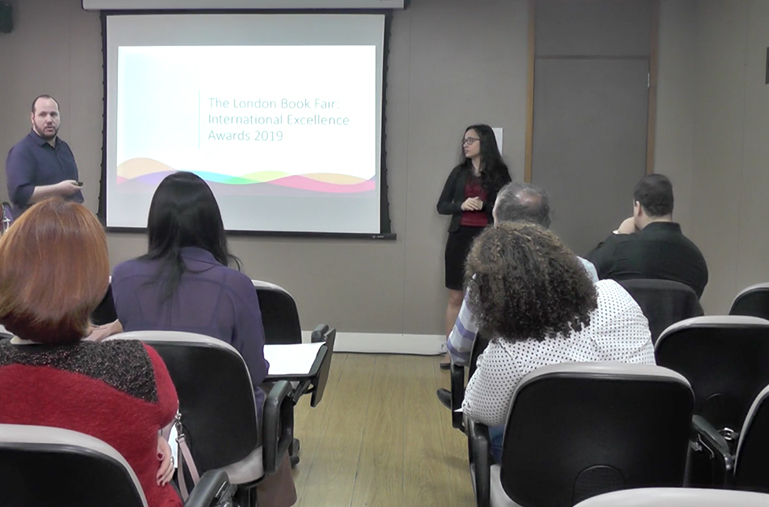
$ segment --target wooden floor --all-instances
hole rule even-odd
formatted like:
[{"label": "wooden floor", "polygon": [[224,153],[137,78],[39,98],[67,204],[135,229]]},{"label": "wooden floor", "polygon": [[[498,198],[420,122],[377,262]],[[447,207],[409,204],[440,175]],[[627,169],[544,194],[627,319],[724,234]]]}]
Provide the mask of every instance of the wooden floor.
[{"label": "wooden floor", "polygon": [[437,387],[448,387],[450,377],[437,366],[441,358],[401,355],[334,354],[330,376],[322,403],[316,408],[309,408],[309,396],[304,396],[296,409],[295,434],[301,441],[300,462],[294,471],[299,507],[437,506],[441,507],[472,506],[474,502],[467,464],[467,445],[465,435],[451,427],[450,412],[439,403],[435,394]]}]

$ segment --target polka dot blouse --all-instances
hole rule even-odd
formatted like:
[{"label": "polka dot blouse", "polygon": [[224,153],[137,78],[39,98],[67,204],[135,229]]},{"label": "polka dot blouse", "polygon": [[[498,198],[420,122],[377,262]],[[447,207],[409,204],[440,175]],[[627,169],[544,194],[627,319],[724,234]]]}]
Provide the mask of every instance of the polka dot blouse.
[{"label": "polka dot blouse", "polygon": [[493,340],[478,358],[476,371],[467,386],[463,409],[464,413],[472,419],[490,426],[500,426],[506,423],[510,403],[517,385],[528,372],[543,366],[565,362],[615,362],[645,364],[655,364],[654,352],[647,320],[637,303],[619,284],[612,280],[603,280],[596,283],[598,305],[591,315],[590,325],[568,336],[560,335],[540,342],[534,339],[513,342],[502,339]]}]

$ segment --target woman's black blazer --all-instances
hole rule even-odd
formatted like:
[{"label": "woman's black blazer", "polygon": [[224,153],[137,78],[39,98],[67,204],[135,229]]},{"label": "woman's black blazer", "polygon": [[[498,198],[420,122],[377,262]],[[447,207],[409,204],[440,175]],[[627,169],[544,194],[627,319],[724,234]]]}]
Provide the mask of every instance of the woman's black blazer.
[{"label": "woman's black blazer", "polygon": [[[451,172],[447,179],[437,205],[437,210],[439,214],[448,215],[452,215],[451,221],[448,230],[450,232],[454,232],[458,230],[460,225],[462,211],[461,206],[465,199],[464,192],[467,181],[471,171],[463,165],[458,165]],[[502,187],[487,190],[487,199],[484,203],[483,210],[488,216],[489,223],[493,222],[492,212],[498,191]],[[511,180],[508,174],[505,184]]]}]

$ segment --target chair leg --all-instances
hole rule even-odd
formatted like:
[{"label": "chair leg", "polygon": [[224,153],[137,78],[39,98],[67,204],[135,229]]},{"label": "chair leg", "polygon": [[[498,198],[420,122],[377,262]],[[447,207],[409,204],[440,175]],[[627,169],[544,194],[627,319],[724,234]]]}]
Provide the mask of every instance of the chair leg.
[{"label": "chair leg", "polygon": [[299,455],[300,449],[300,443],[299,439],[294,438],[288,449],[290,462],[292,469],[299,463],[300,459]]},{"label": "chair leg", "polygon": [[233,498],[234,505],[238,507],[257,507],[257,502],[256,487],[238,487],[235,494]]}]

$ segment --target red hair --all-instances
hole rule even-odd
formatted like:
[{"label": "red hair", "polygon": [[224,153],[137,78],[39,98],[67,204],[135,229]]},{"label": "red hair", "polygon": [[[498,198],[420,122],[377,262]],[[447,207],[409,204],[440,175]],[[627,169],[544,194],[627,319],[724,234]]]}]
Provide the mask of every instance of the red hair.
[{"label": "red hair", "polygon": [[109,264],[105,232],[96,217],[82,205],[57,198],[38,202],[27,210],[0,239],[0,321],[8,330],[21,338],[48,344],[73,343],[84,337],[88,329],[90,315],[105,295],[108,286]]}]

